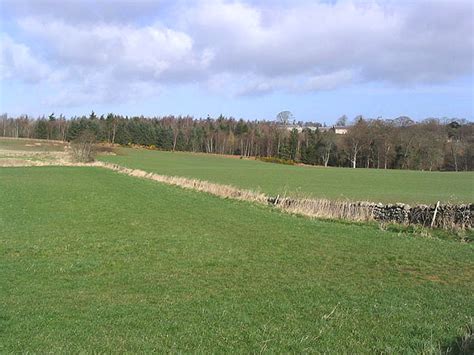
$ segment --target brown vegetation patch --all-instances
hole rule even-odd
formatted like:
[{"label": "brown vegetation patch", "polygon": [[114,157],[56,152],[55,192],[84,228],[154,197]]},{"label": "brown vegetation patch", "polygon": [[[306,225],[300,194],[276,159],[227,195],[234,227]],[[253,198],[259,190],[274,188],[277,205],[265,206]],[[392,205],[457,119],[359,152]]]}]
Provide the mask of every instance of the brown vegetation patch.
[{"label": "brown vegetation patch", "polygon": [[130,176],[144,178],[185,188],[209,193],[220,197],[257,202],[265,204],[267,203],[267,196],[261,193],[236,188],[232,186],[213,183],[196,179],[192,179],[181,177],[163,175],[152,173],[137,169],[133,169],[122,167],[118,165],[101,162],[95,162],[90,165],[106,168]]}]

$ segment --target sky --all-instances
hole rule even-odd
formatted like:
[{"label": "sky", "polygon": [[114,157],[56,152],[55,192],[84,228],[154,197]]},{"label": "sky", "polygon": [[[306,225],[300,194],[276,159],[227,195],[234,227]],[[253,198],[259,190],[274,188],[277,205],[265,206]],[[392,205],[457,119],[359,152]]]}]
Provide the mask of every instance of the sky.
[{"label": "sky", "polygon": [[353,1],[277,0],[173,0],[0,0],[0,112],[11,116],[63,114],[69,117],[89,113],[158,116],[173,114],[200,117],[223,115],[247,119],[274,119],[278,112],[290,110],[297,121],[314,121],[331,124],[344,114],[351,118],[356,116],[392,118],[404,115],[419,120],[429,117],[457,117],[474,121],[474,2],[466,0],[375,0]]}]

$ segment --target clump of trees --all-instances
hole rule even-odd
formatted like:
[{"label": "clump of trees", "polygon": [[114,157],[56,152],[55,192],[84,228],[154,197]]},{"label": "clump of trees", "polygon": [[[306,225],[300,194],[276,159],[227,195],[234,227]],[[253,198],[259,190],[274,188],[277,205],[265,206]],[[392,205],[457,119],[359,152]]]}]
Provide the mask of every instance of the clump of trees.
[{"label": "clump of trees", "polygon": [[71,143],[71,148],[73,157],[76,161],[85,163],[94,161],[96,151],[95,146],[96,138],[93,132],[87,130],[83,130]]},{"label": "clump of trees", "polygon": [[217,118],[197,119],[191,116],[131,117],[112,114],[98,116],[93,112],[88,116],[74,117],[67,119],[61,115],[33,119],[27,116],[14,117],[0,116],[0,136],[49,139],[76,142],[86,132],[98,142],[126,145],[135,144],[173,151],[186,151],[274,158],[315,165],[363,168],[434,170],[448,170],[457,171],[474,169],[474,124],[462,119],[438,119],[432,118],[416,122],[407,117],[399,117],[395,119],[368,119],[358,115],[350,124],[346,116],[339,118],[338,123],[346,126],[347,134],[336,134],[335,130],[316,123],[295,125],[293,117],[289,111],[283,111],[272,121],[247,121],[221,116]]}]

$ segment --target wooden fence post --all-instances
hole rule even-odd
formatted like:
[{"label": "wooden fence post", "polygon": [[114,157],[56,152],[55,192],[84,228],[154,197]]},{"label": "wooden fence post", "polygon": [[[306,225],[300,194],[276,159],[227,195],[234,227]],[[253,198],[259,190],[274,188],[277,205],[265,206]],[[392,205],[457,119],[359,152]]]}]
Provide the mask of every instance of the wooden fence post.
[{"label": "wooden fence post", "polygon": [[431,224],[431,228],[433,228],[437,214],[440,203],[440,201],[438,201],[436,205],[433,217]]}]

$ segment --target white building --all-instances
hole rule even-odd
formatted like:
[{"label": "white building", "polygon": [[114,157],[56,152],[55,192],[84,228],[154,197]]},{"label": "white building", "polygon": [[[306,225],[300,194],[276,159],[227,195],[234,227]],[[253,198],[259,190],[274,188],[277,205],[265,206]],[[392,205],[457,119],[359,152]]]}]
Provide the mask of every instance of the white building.
[{"label": "white building", "polygon": [[287,129],[291,131],[291,130],[295,129],[300,133],[304,129],[309,129],[313,131],[318,130],[321,132],[326,132],[332,129],[337,135],[343,135],[347,134],[348,130],[349,130],[350,126],[328,126],[324,127],[310,126],[287,125]]}]

